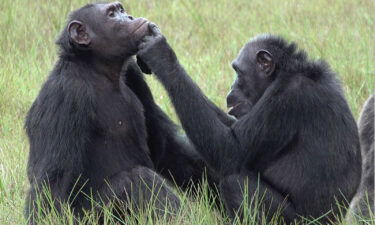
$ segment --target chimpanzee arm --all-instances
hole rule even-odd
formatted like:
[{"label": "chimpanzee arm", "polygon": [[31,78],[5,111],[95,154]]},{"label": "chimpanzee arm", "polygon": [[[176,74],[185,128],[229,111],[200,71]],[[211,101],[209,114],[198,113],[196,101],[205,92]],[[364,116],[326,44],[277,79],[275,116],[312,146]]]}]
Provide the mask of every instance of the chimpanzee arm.
[{"label": "chimpanzee arm", "polygon": [[[286,87],[289,84],[283,84],[280,82],[276,81],[264,94],[258,102],[253,107],[251,111],[237,122],[233,128],[236,136],[241,142],[243,152],[240,157],[247,160],[242,160],[246,165],[254,166],[253,159],[257,159],[257,164],[267,163],[281,151],[296,138],[298,128],[301,127],[301,121],[305,114],[304,108],[307,108],[297,98],[305,99],[308,102],[308,98],[300,96],[299,92],[294,92]],[[283,88],[287,90],[279,90]]]},{"label": "chimpanzee arm", "polygon": [[173,51],[166,42],[165,38],[160,35],[151,39],[140,46],[140,51],[138,55],[149,67],[155,74],[165,87],[175,107],[177,113],[181,121],[182,125],[189,137],[209,164],[219,171],[222,169],[222,162],[226,161],[230,164],[224,166],[228,167],[233,166],[232,161],[233,151],[237,151],[240,147],[238,142],[231,128],[221,120],[216,107],[210,102],[195,83],[193,82],[179,63]]},{"label": "chimpanzee arm", "polygon": [[236,121],[237,120],[230,116],[218,107],[211,101],[208,99],[207,98],[207,103],[216,114],[219,120],[225,125],[229,127],[233,125]]},{"label": "chimpanzee arm", "polygon": [[90,137],[90,131],[93,130],[92,124],[94,108],[92,98],[94,95],[85,84],[85,82],[58,74],[55,76],[51,76],[42,89],[38,97],[32,106],[27,116],[25,126],[30,144],[30,150],[28,164],[28,176],[31,186],[28,199],[29,203],[26,213],[32,213],[35,204],[34,202],[39,194],[43,198],[44,194],[39,192],[42,187],[47,185],[51,192],[52,198],[55,202],[55,206],[59,208],[59,202],[64,202],[68,201],[69,193],[74,184],[82,171],[84,155],[87,153],[83,150]]},{"label": "chimpanzee arm", "polygon": [[202,176],[205,172],[209,183],[215,182],[214,175],[205,169],[207,169],[204,163],[192,144],[185,135],[182,134],[177,126],[160,108],[155,102],[150,89],[145,81],[142,73],[134,61],[130,59],[123,74],[127,85],[137,96],[144,106],[148,138],[148,145],[150,149],[152,159],[156,169],[160,173],[171,181],[176,183],[179,187],[187,187],[190,180],[195,184],[202,180]]},{"label": "chimpanzee arm", "polygon": [[[228,115],[228,114],[224,112],[218,107],[210,101],[207,98],[209,106],[212,108],[212,109],[217,115],[221,122],[228,126],[231,126],[236,120]],[[145,62],[143,62],[141,58],[137,56],[137,63],[142,72],[147,73],[145,74],[149,74],[153,71],[150,70]]]}]

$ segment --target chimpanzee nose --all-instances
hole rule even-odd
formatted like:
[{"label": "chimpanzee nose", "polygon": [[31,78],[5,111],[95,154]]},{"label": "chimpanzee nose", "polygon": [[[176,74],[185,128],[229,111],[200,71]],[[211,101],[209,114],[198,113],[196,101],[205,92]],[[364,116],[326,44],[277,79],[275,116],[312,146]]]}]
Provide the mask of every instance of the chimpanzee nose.
[{"label": "chimpanzee nose", "polygon": [[128,17],[130,20],[134,20],[134,17],[130,15],[128,15]]}]

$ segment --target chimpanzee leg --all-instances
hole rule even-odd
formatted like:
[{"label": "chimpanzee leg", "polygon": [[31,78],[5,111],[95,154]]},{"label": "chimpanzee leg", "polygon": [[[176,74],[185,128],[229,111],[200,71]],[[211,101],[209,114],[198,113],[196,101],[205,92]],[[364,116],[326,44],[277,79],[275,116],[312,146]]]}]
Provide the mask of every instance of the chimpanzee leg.
[{"label": "chimpanzee leg", "polygon": [[110,179],[99,191],[101,199],[105,203],[110,201],[121,202],[120,204],[126,204],[127,208],[131,203],[134,211],[145,209],[149,203],[154,208],[157,215],[162,216],[166,213],[173,214],[177,212],[180,204],[178,198],[169,186],[167,185],[165,180],[151,169],[144,167],[137,167],[128,172],[121,172]]},{"label": "chimpanzee leg", "polygon": [[[234,218],[237,213],[241,220],[244,216],[243,209],[243,205],[246,205],[252,209],[258,210],[257,216],[260,221],[263,214],[268,222],[275,213],[280,212],[286,223],[291,223],[296,217],[295,210],[290,202],[276,190],[266,183],[254,173],[247,173],[245,174],[236,174],[225,177],[220,181],[219,188],[220,195],[223,201],[227,211],[230,217]],[[249,198],[245,198],[249,201],[245,204],[244,200],[245,192]]]}]

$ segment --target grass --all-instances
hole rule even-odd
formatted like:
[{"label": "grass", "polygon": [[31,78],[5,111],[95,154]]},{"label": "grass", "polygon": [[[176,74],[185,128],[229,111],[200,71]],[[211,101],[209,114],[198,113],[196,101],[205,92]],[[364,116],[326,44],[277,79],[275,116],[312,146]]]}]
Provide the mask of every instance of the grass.
[{"label": "grass", "polygon": [[[364,101],[374,90],[375,59],[374,54],[374,15],[375,6],[373,1],[357,0],[292,0],[288,1],[266,0],[240,0],[236,1],[222,0],[182,0],[178,1],[160,0],[123,1],[128,11],[135,16],[144,16],[157,23],[175,50],[181,62],[192,77],[209,97],[220,107],[225,108],[225,97],[235,75],[230,67],[230,63],[244,43],[251,37],[259,33],[271,33],[278,34],[296,42],[309,53],[311,58],[324,58],[339,75],[343,83],[346,96],[353,113],[357,117]],[[53,66],[57,56],[54,42],[67,17],[68,12],[83,5],[87,1],[57,0],[51,1],[4,0],[0,2],[0,178],[0,224],[24,224],[23,207],[25,195],[28,185],[26,177],[26,166],[28,151],[28,144],[23,127],[25,115],[38,93],[43,82]],[[183,209],[173,224],[221,224],[226,220],[217,211],[211,210],[209,201],[205,201],[206,195],[202,193],[196,202],[184,201]],[[147,77],[148,82],[152,89],[157,101],[168,114],[176,120],[176,116],[164,90],[152,77]],[[52,216],[47,224],[56,223],[56,218]]]}]

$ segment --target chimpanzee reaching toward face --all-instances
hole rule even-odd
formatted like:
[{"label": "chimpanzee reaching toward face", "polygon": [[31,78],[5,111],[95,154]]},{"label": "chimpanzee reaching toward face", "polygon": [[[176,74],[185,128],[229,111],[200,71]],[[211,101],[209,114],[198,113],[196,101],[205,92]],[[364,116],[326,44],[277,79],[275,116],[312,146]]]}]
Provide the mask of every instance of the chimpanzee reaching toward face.
[{"label": "chimpanzee reaching toward face", "polygon": [[354,198],[351,204],[351,212],[349,217],[354,218],[352,217],[358,216],[362,219],[367,219],[375,215],[374,206],[374,150],[375,152],[374,143],[374,105],[374,101],[375,95],[373,94],[366,102],[363,107],[359,121],[359,134],[361,146],[362,160],[363,161],[362,168],[362,176],[360,185]]},{"label": "chimpanzee reaching toward face", "polygon": [[[135,19],[125,13],[120,3],[89,4],[73,12],[57,43],[60,48],[59,59],[28,113],[25,125],[30,144],[30,151],[28,165],[28,177],[31,185],[26,202],[26,214],[32,224],[37,221],[34,217],[45,213],[45,209],[37,208],[36,200],[41,196],[44,205],[43,194],[37,195],[45,184],[50,190],[55,205],[58,210],[61,203],[70,203],[78,214],[82,208],[90,208],[90,201],[84,196],[92,193],[94,200],[100,199],[106,202],[114,198],[132,202],[138,207],[153,198],[157,207],[163,210],[168,205],[171,211],[177,210],[180,202],[159,174],[155,170],[184,188],[190,179],[194,182],[199,180],[204,170],[203,162],[193,152],[192,145],[178,134],[178,129],[156,104],[139,68],[131,57],[136,53],[138,43],[148,31],[147,20],[140,18]],[[153,187],[156,193],[150,192]]]},{"label": "chimpanzee reaching toward face", "polygon": [[157,77],[166,88],[186,133],[211,167],[220,173],[221,178],[219,190],[228,212],[233,217],[237,212],[243,217],[241,206],[245,187],[247,193],[252,197],[258,190],[259,198],[264,197],[259,213],[268,219],[280,209],[285,221],[289,223],[301,217],[316,218],[326,214],[320,221],[334,220],[334,214],[339,211],[337,203],[344,204],[352,198],[359,183],[361,171],[361,157],[356,123],[345,99],[338,81],[328,65],[321,61],[310,61],[303,51],[297,50],[295,43],[289,44],[280,37],[269,35],[258,36],[245,45],[233,63],[233,67],[237,74],[237,78],[227,99],[231,114],[238,119],[233,123],[222,122],[225,114],[212,110],[212,104],[193,81],[189,77],[179,63],[175,54],[154,24],[150,24],[151,35],[144,38],[137,56]]}]

